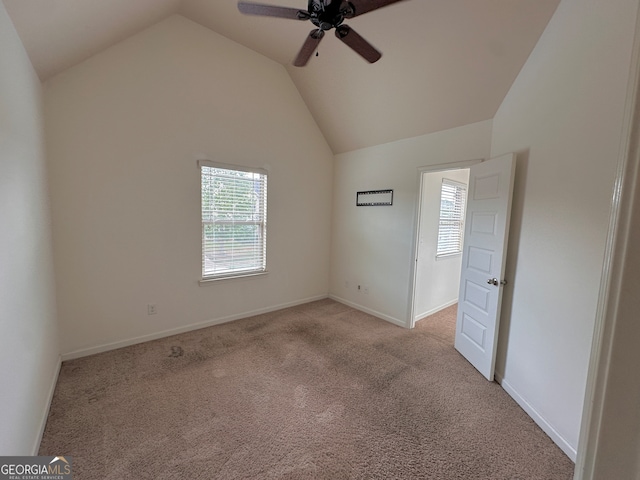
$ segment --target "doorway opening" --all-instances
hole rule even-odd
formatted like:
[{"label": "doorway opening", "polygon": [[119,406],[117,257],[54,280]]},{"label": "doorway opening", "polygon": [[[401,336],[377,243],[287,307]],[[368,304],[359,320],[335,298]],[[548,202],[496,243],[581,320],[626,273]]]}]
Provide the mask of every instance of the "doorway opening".
[{"label": "doorway opening", "polygon": [[[432,169],[424,169],[420,171],[420,183],[416,225],[415,250],[410,326],[414,327],[418,321],[429,317],[436,322],[445,313],[454,311],[458,301],[462,254],[462,246],[464,227],[464,207],[470,170],[464,166],[451,166]],[[439,312],[444,312],[439,316],[433,316]]]},{"label": "doorway opening", "polygon": [[[460,296],[456,323],[455,348],[491,382],[494,378],[503,287],[509,282],[504,278],[512,197],[514,184],[516,158],[514,153],[507,153],[480,163],[472,162],[462,165],[445,165],[437,171],[468,168],[468,181],[470,185],[465,216],[466,220],[462,250],[457,266],[459,274],[457,281]],[[428,241],[427,228],[430,222],[426,218],[425,210],[429,210],[429,202],[421,198],[434,190],[428,183],[429,177],[425,172],[436,172],[436,168],[425,168],[420,174],[420,194],[417,211],[415,242],[409,323],[413,328],[416,319],[421,318],[425,309],[421,305],[424,295],[443,287],[445,274],[427,276],[427,282],[421,279],[421,260],[432,261],[433,253],[429,254],[428,247],[434,248]],[[443,296],[428,306],[427,314],[446,306],[447,298]],[[449,302],[455,302],[454,287]],[[428,254],[420,254],[426,245]],[[455,172],[446,172],[450,177]],[[455,272],[452,266],[449,272]]]}]

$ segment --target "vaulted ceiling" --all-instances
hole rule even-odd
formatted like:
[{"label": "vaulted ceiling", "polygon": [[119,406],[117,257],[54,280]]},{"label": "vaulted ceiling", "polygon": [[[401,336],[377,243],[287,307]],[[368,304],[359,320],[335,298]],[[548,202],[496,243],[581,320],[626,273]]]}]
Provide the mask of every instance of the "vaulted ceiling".
[{"label": "vaulted ceiling", "polygon": [[[238,12],[235,0],[3,0],[37,73],[43,81],[172,14],[180,14],[284,65],[334,152],[339,153],[468,124],[492,118],[511,85],[558,5],[559,0],[405,0],[345,22],[383,52],[382,60],[370,65],[332,35],[327,35],[320,45],[319,52],[303,69],[290,65],[312,27],[311,23],[277,18],[245,16]],[[259,2],[306,9],[306,0],[259,0]]]}]

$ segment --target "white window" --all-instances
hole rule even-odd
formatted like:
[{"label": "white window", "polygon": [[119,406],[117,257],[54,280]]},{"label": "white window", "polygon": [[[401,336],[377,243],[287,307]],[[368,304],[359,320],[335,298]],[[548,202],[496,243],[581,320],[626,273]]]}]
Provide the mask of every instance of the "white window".
[{"label": "white window", "polygon": [[214,163],[202,159],[199,163],[201,171],[202,252],[202,279],[207,280],[257,274],[266,272],[267,178],[267,172],[263,170]]},{"label": "white window", "polygon": [[437,249],[436,256],[439,257],[458,254],[462,252],[463,244],[464,226],[465,206],[467,191],[466,185],[447,179],[443,179],[442,184]]}]

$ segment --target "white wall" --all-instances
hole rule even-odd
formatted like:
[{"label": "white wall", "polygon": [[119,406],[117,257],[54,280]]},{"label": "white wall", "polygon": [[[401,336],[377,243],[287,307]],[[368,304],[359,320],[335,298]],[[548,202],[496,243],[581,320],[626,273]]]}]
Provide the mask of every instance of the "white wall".
[{"label": "white wall", "polygon": [[618,159],[637,6],[637,0],[562,0],[554,16],[494,118],[491,154],[495,156],[512,151],[519,151],[507,267],[507,277],[514,280],[505,288],[497,367],[503,385],[552,436],[569,455],[575,458],[608,224],[616,167]]},{"label": "white wall", "polygon": [[[50,162],[56,271],[63,354],[83,354],[207,322],[216,322],[328,295],[332,166],[333,156],[284,67],[180,16],[173,16],[49,80],[45,85],[46,129]],[[268,218],[268,276],[220,281],[199,287],[200,265],[199,171],[195,163],[198,151],[219,162],[269,167]],[[157,303],[157,315],[147,316],[148,303]]]},{"label": "white wall", "polygon": [[52,388],[59,365],[59,352],[55,308],[49,205],[45,177],[45,157],[40,83],[2,3],[0,2],[0,304],[0,337],[2,341],[0,352],[0,455],[33,455],[37,450]]},{"label": "white wall", "polygon": [[[331,275],[330,291],[333,297],[395,323],[405,325],[409,324],[409,297],[417,205],[419,201],[419,167],[489,157],[491,129],[491,120],[475,124],[337,155],[334,168],[334,195],[332,228]],[[355,207],[356,191],[383,189],[394,189],[394,204],[390,207]],[[369,294],[357,290],[357,284],[367,285]]]},{"label": "white wall", "polygon": [[460,169],[447,171],[427,172],[423,173],[418,243],[414,293],[415,298],[414,309],[414,320],[418,320],[458,301],[462,254],[436,258],[440,211],[440,202],[442,182],[444,178],[468,185],[469,169]]}]

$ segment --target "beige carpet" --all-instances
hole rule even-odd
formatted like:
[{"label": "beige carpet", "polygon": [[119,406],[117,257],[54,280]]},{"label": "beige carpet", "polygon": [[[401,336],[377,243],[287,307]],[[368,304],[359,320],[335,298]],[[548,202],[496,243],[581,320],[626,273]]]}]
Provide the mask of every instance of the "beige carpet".
[{"label": "beige carpet", "polygon": [[497,384],[487,382],[452,348],[455,319],[455,306],[420,322],[414,331],[402,329],[330,300],[325,300],[64,363],[39,454],[73,456],[75,479],[477,479],[568,480],[572,477],[573,464]]}]

